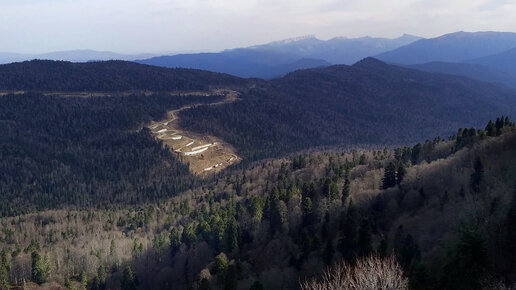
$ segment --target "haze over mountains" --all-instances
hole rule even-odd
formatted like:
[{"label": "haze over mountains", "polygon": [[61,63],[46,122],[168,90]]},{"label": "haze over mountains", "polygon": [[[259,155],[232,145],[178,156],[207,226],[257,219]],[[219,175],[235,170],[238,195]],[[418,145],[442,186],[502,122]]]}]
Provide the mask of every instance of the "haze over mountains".
[{"label": "haze over mountains", "polygon": [[82,50],[66,51],[32,55],[11,53],[0,53],[0,63],[5,63],[36,59],[62,60],[76,62],[111,60],[127,60],[145,64],[173,68],[191,68],[226,73],[245,78],[261,78],[268,79],[280,77],[295,70],[329,66],[333,64],[345,64],[350,65],[364,58],[371,56],[388,63],[406,65],[423,71],[464,76],[478,80],[499,83],[512,88],[516,88],[516,33],[502,32],[456,32],[433,38],[426,39],[406,34],[395,39],[367,37],[353,38],[337,37],[327,40],[321,40],[313,36],[300,37],[242,48],[225,50],[221,52],[166,55],[141,54],[129,55],[104,51]]},{"label": "haze over mountains", "polygon": [[5,64],[13,62],[18,62],[36,59],[45,60],[54,60],[61,61],[80,62],[96,61],[117,60],[133,60],[155,56],[156,54],[149,53],[135,54],[134,55],[128,54],[122,54],[109,51],[98,51],[86,49],[80,49],[78,50],[60,51],[38,54],[5,53],[0,52],[0,64]]},{"label": "haze over mountains", "polygon": [[516,88],[516,33],[502,32],[457,32],[430,39],[421,39],[405,46],[375,56],[385,62],[403,65],[429,72],[458,75],[484,81],[499,83],[512,88]]},{"label": "haze over mountains", "polygon": [[[516,153],[516,90],[511,87],[513,33],[456,33],[435,39],[419,40],[407,35],[395,40],[363,38],[322,41],[309,37],[216,53],[192,54],[151,58],[158,64],[173,58],[184,66],[198,65],[205,69],[171,68],[120,60],[81,62],[36,60],[0,65],[0,289],[61,285],[78,289],[303,289],[299,283],[338,261],[353,263],[370,256],[393,258],[410,289],[494,289],[488,285],[516,284],[516,226]],[[221,146],[231,147],[234,154],[193,172],[191,160],[207,161]],[[378,58],[407,56],[406,64],[389,63],[363,54],[378,54]],[[329,57],[334,61],[360,59],[352,64],[331,64]]]},{"label": "haze over mountains", "polygon": [[246,48],[228,50],[218,53],[185,54],[177,55],[156,57],[136,62],[147,64],[168,67],[182,67],[200,69],[227,73],[242,77],[253,77],[268,78],[279,77],[288,72],[301,69],[327,66],[331,64],[352,64],[366,57],[385,52],[410,43],[420,38],[409,35],[404,35],[396,39],[376,38],[371,37],[353,38],[338,37],[324,41],[312,36],[299,37]]}]

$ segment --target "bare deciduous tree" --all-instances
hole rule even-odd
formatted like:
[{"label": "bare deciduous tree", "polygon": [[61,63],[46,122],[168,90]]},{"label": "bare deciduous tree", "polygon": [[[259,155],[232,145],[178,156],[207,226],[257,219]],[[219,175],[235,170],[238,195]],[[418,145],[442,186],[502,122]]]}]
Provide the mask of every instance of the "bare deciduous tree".
[{"label": "bare deciduous tree", "polygon": [[301,289],[306,290],[336,290],[340,289],[359,290],[401,290],[408,289],[408,280],[405,276],[401,267],[397,262],[393,256],[384,259],[374,256],[372,256],[358,260],[354,266],[352,266],[344,262],[338,263],[329,268],[323,273],[322,277],[301,282]]}]

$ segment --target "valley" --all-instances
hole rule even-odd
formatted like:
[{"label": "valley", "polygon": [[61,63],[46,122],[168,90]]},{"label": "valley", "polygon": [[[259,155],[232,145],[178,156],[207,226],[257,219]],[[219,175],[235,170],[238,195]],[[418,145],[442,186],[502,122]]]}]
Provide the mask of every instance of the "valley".
[{"label": "valley", "polygon": [[[245,79],[225,74],[188,69],[171,69],[120,61],[78,63],[39,61],[0,65],[0,221],[0,289],[29,287],[80,289],[229,289],[312,289],[327,266],[338,264],[344,268],[375,261],[395,267],[400,289],[493,289],[492,285],[511,285],[516,265],[510,258],[515,251],[516,198],[514,194],[516,127],[512,121],[516,113],[516,92],[495,82],[486,84],[482,70],[472,79],[393,65],[368,57],[352,65],[339,65],[298,70],[272,80]],[[493,80],[503,79],[493,73]]]},{"label": "valley", "polygon": [[196,92],[182,93],[181,96],[194,96],[223,95],[224,99],[213,103],[203,104],[192,104],[167,112],[167,118],[158,122],[153,121],[148,127],[156,138],[178,155],[179,160],[188,165],[192,173],[198,175],[203,175],[216,173],[233,164],[237,163],[242,159],[235,152],[234,148],[229,144],[214,136],[204,135],[182,129],[178,124],[178,116],[180,112],[186,110],[199,106],[217,106],[238,101],[238,93],[233,90],[218,89],[210,92]]}]

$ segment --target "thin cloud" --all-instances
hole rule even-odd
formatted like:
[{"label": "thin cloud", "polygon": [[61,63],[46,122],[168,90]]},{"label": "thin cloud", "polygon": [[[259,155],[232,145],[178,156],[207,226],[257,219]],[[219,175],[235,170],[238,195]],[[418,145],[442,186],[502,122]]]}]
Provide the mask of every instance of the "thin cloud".
[{"label": "thin cloud", "polygon": [[23,52],[40,52],[84,48],[132,53],[195,50],[213,51],[250,45],[302,35],[313,34],[323,39],[339,36],[355,37],[368,35],[373,36],[395,37],[405,33],[429,37],[460,30],[470,31],[483,30],[510,30],[516,27],[516,4],[506,0],[394,0],[390,1],[378,0],[349,1],[335,0],[249,0],[243,1],[221,0],[191,0],[187,1],[155,0],[5,0],[0,2],[0,51]]}]

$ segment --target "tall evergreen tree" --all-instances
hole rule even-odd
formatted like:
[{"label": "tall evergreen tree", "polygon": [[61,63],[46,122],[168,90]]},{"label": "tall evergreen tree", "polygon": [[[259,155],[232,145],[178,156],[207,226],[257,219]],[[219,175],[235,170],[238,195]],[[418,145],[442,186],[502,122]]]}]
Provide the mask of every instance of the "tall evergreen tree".
[{"label": "tall evergreen tree", "polygon": [[0,254],[0,290],[8,290],[10,287],[8,279],[9,269],[9,263],[8,263],[6,251],[3,248]]},{"label": "tall evergreen tree", "polygon": [[41,256],[38,252],[34,251],[31,255],[32,265],[32,278],[35,283],[41,284],[46,282],[48,278],[46,269],[45,268],[45,264]]},{"label": "tall evergreen tree", "polygon": [[82,271],[80,275],[80,283],[83,289],[87,289],[88,281],[87,273],[84,271]]},{"label": "tall evergreen tree", "polygon": [[396,184],[401,184],[406,174],[406,169],[403,163],[400,163],[400,165],[398,167],[396,175]]},{"label": "tall evergreen tree", "polygon": [[236,220],[234,216],[233,216],[229,218],[228,224],[226,228],[227,244],[227,248],[229,252],[233,251],[234,249],[238,248],[238,225]]},{"label": "tall evergreen tree", "polygon": [[124,269],[121,282],[121,289],[124,290],[135,290],[136,288],[136,279],[134,274],[130,266],[128,266]]},{"label": "tall evergreen tree", "polygon": [[484,176],[484,167],[481,159],[478,155],[475,160],[474,167],[474,173],[471,175],[470,180],[471,187],[475,192],[479,192],[480,190],[481,183],[483,182]]},{"label": "tall evergreen tree", "polygon": [[344,180],[344,184],[343,186],[341,199],[342,201],[342,205],[345,205],[347,199],[350,195],[351,191],[350,192],[351,182],[350,172],[349,168],[346,168],[346,170]]},{"label": "tall evergreen tree", "polygon": [[93,289],[98,290],[102,290],[106,288],[106,282],[107,274],[105,266],[102,264],[98,267],[97,272],[97,274],[94,281],[93,285]]},{"label": "tall evergreen tree", "polygon": [[481,289],[482,282],[489,270],[489,263],[486,245],[484,236],[475,229],[461,229],[459,233],[459,240],[455,247],[450,260],[444,267],[441,289]]},{"label": "tall evergreen tree", "polygon": [[174,255],[178,251],[181,244],[181,235],[176,227],[173,227],[171,230],[169,238],[170,242],[170,244],[171,254]]},{"label": "tall evergreen tree", "polygon": [[384,176],[382,180],[382,188],[385,189],[392,187],[396,185],[396,167],[393,162],[390,162],[385,168]]},{"label": "tall evergreen tree", "polygon": [[496,136],[496,129],[494,124],[491,119],[489,121],[485,129],[487,136],[491,136],[492,137]]},{"label": "tall evergreen tree", "polygon": [[372,239],[370,229],[370,224],[368,219],[364,218],[361,222],[358,234],[358,255],[362,257],[369,255],[372,251]]},{"label": "tall evergreen tree", "polygon": [[357,256],[359,239],[358,235],[359,221],[358,212],[353,204],[352,200],[350,200],[346,214],[345,219],[343,226],[343,235],[339,243],[339,249],[342,254],[344,259],[349,262],[354,262]]}]

